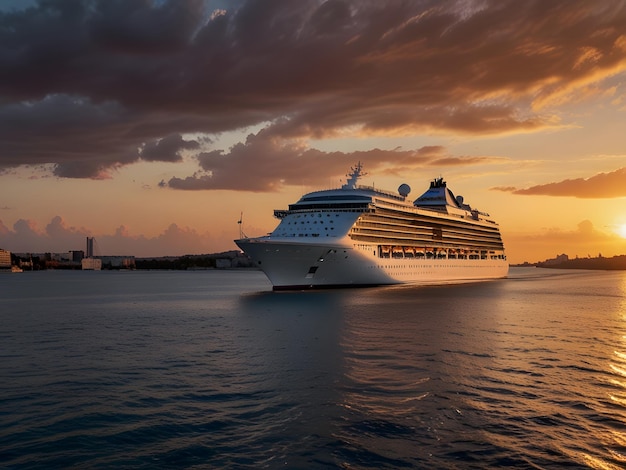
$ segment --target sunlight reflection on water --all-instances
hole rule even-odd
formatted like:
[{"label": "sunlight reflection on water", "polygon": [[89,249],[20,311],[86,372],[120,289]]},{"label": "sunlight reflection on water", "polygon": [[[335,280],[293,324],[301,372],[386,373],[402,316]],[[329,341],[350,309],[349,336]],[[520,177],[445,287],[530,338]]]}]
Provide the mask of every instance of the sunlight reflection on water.
[{"label": "sunlight reflection on water", "polygon": [[0,401],[6,426],[0,433],[0,453],[12,466],[172,468],[176,467],[263,468],[577,468],[612,469],[625,467],[626,443],[626,273],[598,273],[514,268],[508,279],[484,283],[420,287],[412,286],[281,293],[273,292],[262,274],[254,272],[136,273],[115,274],[49,273],[12,277],[0,286],[7,309],[0,310],[0,336],[3,340]]}]

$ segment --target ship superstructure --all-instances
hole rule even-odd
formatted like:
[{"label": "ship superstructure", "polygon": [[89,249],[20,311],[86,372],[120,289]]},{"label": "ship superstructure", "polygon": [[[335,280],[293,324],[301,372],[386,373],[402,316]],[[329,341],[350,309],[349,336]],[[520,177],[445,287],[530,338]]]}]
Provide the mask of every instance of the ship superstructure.
[{"label": "ship superstructure", "polygon": [[405,283],[423,283],[477,280],[505,277],[509,271],[499,227],[486,213],[478,211],[465,203],[462,197],[455,197],[442,178],[433,179],[427,191],[414,201],[409,200],[410,187],[403,183],[395,193],[356,183],[364,174],[360,163],[351,169],[346,183],[341,188],[308,193],[285,210],[275,210],[274,215],[281,223],[267,236],[234,240],[237,244],[269,278],[275,289],[345,286],[366,286]]}]

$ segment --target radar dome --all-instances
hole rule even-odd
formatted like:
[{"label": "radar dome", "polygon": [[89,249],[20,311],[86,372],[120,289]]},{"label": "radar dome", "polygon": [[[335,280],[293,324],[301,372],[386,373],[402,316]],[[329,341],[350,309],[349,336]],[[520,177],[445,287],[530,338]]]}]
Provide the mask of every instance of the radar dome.
[{"label": "radar dome", "polygon": [[411,191],[411,189],[409,185],[404,183],[399,186],[398,191],[401,196],[406,197]]},{"label": "radar dome", "polygon": [[456,198],[457,202],[462,205],[464,203],[464,199],[463,196],[459,195]]}]

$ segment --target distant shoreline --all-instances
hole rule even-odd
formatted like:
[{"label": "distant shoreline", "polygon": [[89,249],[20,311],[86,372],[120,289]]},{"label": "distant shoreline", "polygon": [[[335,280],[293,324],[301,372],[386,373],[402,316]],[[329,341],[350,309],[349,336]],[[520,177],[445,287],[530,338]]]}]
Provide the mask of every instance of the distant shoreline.
[{"label": "distant shoreline", "polygon": [[[93,256],[102,261],[101,270],[198,270],[221,269],[258,269],[246,255],[236,249],[225,252],[209,254],[174,256],[136,258],[132,256]],[[68,257],[62,258],[56,254],[46,253],[41,255],[21,253],[11,253],[11,263],[6,265],[6,269],[10,270],[12,265],[18,266],[28,271],[49,270],[82,270],[81,259],[73,260]]]},{"label": "distant shoreline", "polygon": [[559,258],[535,263],[524,263],[510,266],[514,267],[530,267],[532,266],[544,268],[561,269],[576,269],[599,270],[626,270],[626,255],[620,255],[609,258],[602,257],[588,258],[562,259]]}]

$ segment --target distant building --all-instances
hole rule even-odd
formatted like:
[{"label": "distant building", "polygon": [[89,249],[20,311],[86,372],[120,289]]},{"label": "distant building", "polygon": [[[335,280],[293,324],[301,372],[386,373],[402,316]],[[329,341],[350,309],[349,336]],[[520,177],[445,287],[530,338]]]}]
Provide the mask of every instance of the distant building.
[{"label": "distant building", "polygon": [[69,253],[64,252],[62,253],[49,253],[49,260],[61,263],[69,263],[71,258],[70,257]]},{"label": "distant building", "polygon": [[94,238],[92,237],[87,237],[86,240],[86,257],[91,259],[94,255]]},{"label": "distant building", "polygon": [[105,268],[114,269],[135,269],[135,265],[136,265],[134,256],[100,256],[99,258],[102,262],[102,264]]},{"label": "distant building", "polygon": [[244,267],[252,267],[253,265],[249,257],[240,251],[233,250],[228,252],[222,253],[217,257],[215,259],[215,267],[219,269],[239,268]]},{"label": "distant building", "polygon": [[80,250],[76,250],[78,251],[69,251],[69,257],[70,261],[76,263],[80,263],[85,256],[84,251]]},{"label": "distant building", "polygon": [[233,263],[232,264],[232,259],[228,258],[216,258],[215,260],[215,264],[216,268],[220,269],[224,269],[231,268]]},{"label": "distant building", "polygon": [[554,258],[545,260],[542,264],[547,266],[552,265],[557,265],[568,261],[569,258],[567,254],[560,254],[562,255],[558,255]]},{"label": "distant building", "polygon": [[86,257],[81,260],[81,264],[82,270],[102,270],[102,260],[98,258],[93,258],[94,250],[94,238],[86,237]]},{"label": "distant building", "polygon": [[101,270],[102,268],[102,260],[98,258],[86,258],[82,259],[81,264],[82,270]]},{"label": "distant building", "polygon": [[4,269],[11,268],[11,254],[10,252],[3,249],[0,249],[0,269]]}]

